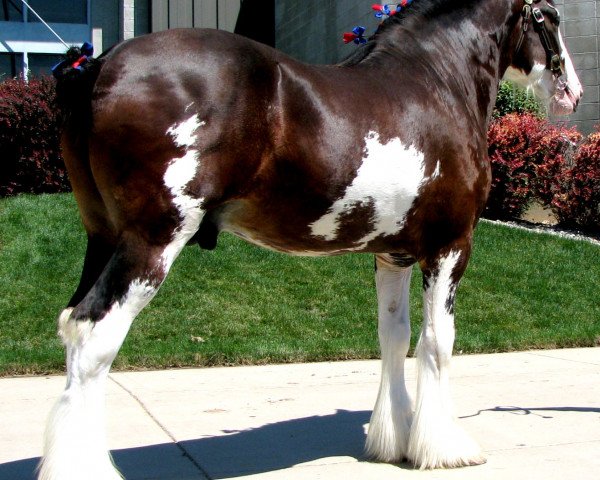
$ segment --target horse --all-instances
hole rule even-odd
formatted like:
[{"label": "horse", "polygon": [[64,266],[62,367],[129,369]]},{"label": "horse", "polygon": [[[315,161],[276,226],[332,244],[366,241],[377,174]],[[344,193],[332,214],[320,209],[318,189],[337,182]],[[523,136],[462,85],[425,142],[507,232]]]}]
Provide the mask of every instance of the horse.
[{"label": "horse", "polygon": [[[455,335],[454,322],[455,293],[472,250],[473,232],[486,203],[491,177],[485,136],[501,78],[507,78],[529,87],[557,113],[573,113],[583,91],[558,28],[560,15],[551,0],[418,0],[383,21],[371,39],[338,65],[305,65],[270,47],[223,31],[186,29],[165,31],[128,40],[81,67],[79,60],[58,77],[57,88],[65,119],[62,140],[64,157],[88,241],[80,283],[58,321],[58,331],[66,349],[67,384],[48,419],[40,480],[120,479],[106,447],[103,398],[109,369],[136,315],[152,300],[180,251],[188,244],[214,249],[220,231],[229,232],[257,245],[295,255],[333,255],[358,252],[375,254],[381,381],[366,440],[366,455],[375,461],[393,463],[408,460],[420,469],[447,468],[484,463],[480,446],[453,420],[449,387],[449,369]],[[414,405],[405,387],[404,364],[410,341],[408,292],[413,264],[422,270],[424,307],[422,328],[416,351],[418,371]]]}]

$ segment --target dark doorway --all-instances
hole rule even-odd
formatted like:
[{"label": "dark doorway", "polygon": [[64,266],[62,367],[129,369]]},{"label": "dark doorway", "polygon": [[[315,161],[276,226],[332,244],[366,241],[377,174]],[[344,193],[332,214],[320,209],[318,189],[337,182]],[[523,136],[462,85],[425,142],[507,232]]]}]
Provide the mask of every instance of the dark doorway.
[{"label": "dark doorway", "polygon": [[275,0],[242,0],[238,17],[234,32],[273,47],[275,46]]}]

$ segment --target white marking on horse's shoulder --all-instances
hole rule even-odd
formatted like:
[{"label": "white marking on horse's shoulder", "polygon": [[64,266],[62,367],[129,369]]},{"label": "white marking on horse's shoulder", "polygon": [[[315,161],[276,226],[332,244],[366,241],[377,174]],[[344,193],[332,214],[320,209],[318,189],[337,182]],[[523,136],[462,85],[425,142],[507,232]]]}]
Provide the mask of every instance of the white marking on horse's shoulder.
[{"label": "white marking on horse's shoulder", "polygon": [[372,206],[374,211],[373,219],[373,231],[356,241],[362,247],[379,236],[395,234],[400,230],[424,180],[424,155],[413,146],[404,146],[399,138],[394,138],[385,143],[381,143],[378,132],[370,131],[365,138],[366,146],[362,164],[356,172],[356,176],[341,198],[335,201],[322,217],[310,225],[312,234],[330,241],[335,239],[339,232],[341,218],[348,218],[347,214],[355,208],[363,206]]}]

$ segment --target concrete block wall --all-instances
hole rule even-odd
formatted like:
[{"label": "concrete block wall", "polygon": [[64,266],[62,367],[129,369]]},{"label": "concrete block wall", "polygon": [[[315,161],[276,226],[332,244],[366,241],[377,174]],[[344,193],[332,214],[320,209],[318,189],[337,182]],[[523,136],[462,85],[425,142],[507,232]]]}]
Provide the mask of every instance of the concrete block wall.
[{"label": "concrete block wall", "polygon": [[338,62],[353,52],[357,45],[352,44],[345,45],[342,40],[343,32],[349,32],[356,26],[360,25],[367,28],[366,36],[373,34],[379,22],[374,16],[371,5],[378,2],[370,0],[277,0],[275,4],[276,48],[281,50],[302,61],[315,64],[329,64]]},{"label": "concrete block wall", "polygon": [[595,125],[600,124],[599,81],[599,45],[598,16],[600,12],[600,0],[555,0],[555,3],[561,14],[561,30],[566,44],[581,82],[584,88],[584,95],[576,113],[568,117],[568,124],[577,126],[580,132],[587,134],[594,130]]}]

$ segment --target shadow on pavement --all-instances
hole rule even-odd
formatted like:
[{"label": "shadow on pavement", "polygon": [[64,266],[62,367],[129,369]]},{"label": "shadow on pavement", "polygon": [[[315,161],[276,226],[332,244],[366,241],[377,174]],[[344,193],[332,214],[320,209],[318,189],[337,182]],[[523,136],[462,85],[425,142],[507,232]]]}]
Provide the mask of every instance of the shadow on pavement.
[{"label": "shadow on pavement", "polygon": [[[198,471],[193,459],[214,479],[218,479],[285,469],[298,464],[336,456],[360,458],[364,449],[365,435],[363,425],[369,422],[371,412],[338,410],[335,414],[302,418],[270,424],[247,430],[225,430],[222,436],[202,438],[180,442],[179,446],[170,443],[112,451],[115,463],[128,480],[151,478],[158,479],[176,479],[199,478]],[[40,458],[30,458],[0,465],[0,480],[35,480],[34,471]]]},{"label": "shadow on pavement", "polygon": [[518,415],[536,415],[545,418],[554,418],[551,416],[538,414],[535,412],[570,412],[593,413],[600,413],[600,408],[588,407],[532,407],[532,408],[513,406],[497,406],[493,408],[480,410],[474,414],[461,416],[457,418],[463,419],[478,416],[485,412],[506,412]]},{"label": "shadow on pavement", "polygon": [[[197,464],[214,479],[220,479],[280,470],[300,464],[338,456],[361,458],[365,440],[363,425],[369,422],[371,412],[338,410],[335,414],[302,418],[269,424],[249,430],[225,430],[221,436],[201,438],[193,440],[118,450],[112,452],[115,463],[128,480],[156,479],[165,480],[183,480],[201,478]],[[466,418],[477,416],[485,412],[508,412],[521,415],[529,415],[538,412],[566,412],[599,413],[600,408],[584,407],[532,407],[498,406],[461,417]],[[0,464],[0,480],[35,480],[34,474],[39,458],[31,458]],[[407,465],[400,465],[401,468],[412,468]]]}]

